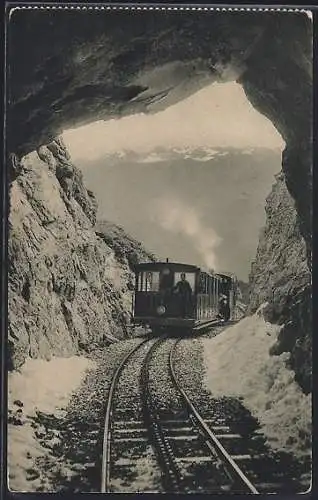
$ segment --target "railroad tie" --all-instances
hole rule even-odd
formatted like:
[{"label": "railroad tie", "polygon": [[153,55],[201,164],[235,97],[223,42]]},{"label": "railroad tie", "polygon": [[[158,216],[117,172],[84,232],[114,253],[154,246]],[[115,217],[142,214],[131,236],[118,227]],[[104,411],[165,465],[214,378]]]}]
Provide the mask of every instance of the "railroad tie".
[{"label": "railroad tie", "polygon": [[128,426],[135,426],[139,428],[143,428],[143,422],[140,420],[130,420],[126,421],[122,420],[117,420],[116,423],[117,426],[125,428]]},{"label": "railroad tie", "polygon": [[[211,428],[213,431],[214,432],[219,432],[217,431],[223,432],[221,431],[225,432],[230,431],[230,427],[225,425],[223,426],[218,425],[216,426],[211,426]],[[206,423],[208,422],[206,421],[205,421]]]},{"label": "railroad tie", "polygon": [[113,440],[118,443],[137,442],[148,442],[148,437],[134,437],[130,436],[122,437],[118,437],[114,436]]},{"label": "railroad tie", "polygon": [[212,456],[195,456],[191,457],[176,457],[176,461],[182,463],[194,463],[211,462],[212,460]]},{"label": "railroad tie", "polygon": [[166,438],[170,440],[179,441],[191,441],[199,439],[197,434],[189,434],[187,435],[175,435],[177,436],[171,435],[167,435]]},{"label": "railroad tie", "polygon": [[268,493],[275,493],[279,492],[282,487],[282,484],[280,483],[267,482],[269,483],[262,482],[264,483],[256,483],[255,486],[261,493],[263,489],[264,490]]},{"label": "railroad tie", "polygon": [[242,436],[239,434],[215,434],[215,437],[218,439],[238,439],[238,438],[242,439]]},{"label": "railroad tie", "polygon": [[251,460],[252,458],[252,456],[248,454],[240,454],[236,455],[231,455],[231,457],[234,461],[238,461]]},{"label": "railroad tie", "polygon": [[125,438],[129,440],[132,437],[143,437],[148,434],[147,433],[147,429],[146,428],[142,428],[138,429],[139,428],[134,428],[130,429],[114,429],[114,438]]}]

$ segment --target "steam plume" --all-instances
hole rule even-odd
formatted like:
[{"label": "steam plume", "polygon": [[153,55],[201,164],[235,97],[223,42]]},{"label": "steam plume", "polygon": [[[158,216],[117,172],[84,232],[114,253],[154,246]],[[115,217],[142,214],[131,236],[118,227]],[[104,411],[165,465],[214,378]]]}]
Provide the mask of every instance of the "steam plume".
[{"label": "steam plume", "polygon": [[154,200],[153,209],[153,218],[156,223],[166,230],[176,234],[180,233],[188,237],[192,245],[201,256],[206,266],[210,269],[216,269],[216,261],[215,248],[220,244],[221,239],[212,228],[205,226],[201,219],[200,215],[196,209],[187,205],[183,201],[170,198],[162,197]]}]

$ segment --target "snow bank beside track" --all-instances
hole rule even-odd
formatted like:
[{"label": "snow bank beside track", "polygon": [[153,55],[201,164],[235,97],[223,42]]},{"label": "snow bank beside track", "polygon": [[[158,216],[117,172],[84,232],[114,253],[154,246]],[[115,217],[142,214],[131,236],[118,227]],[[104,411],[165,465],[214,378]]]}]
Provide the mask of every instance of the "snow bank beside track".
[{"label": "snow bank beside track", "polygon": [[245,405],[258,420],[270,446],[275,449],[292,453],[295,457],[300,458],[310,455],[311,451],[311,395],[304,395],[294,379],[294,372],[285,367],[289,357],[289,353],[283,353],[279,356],[271,356],[268,351],[275,342],[281,327],[265,322],[260,309],[255,314],[226,329],[216,337],[202,339],[204,349],[205,381],[207,388],[216,396],[234,396],[243,398]]},{"label": "snow bank beside track", "polygon": [[[88,369],[92,369],[96,365],[93,361],[83,357],[76,356],[68,358],[52,358],[49,362],[42,359],[28,359],[18,372],[11,372],[8,377],[8,410],[9,414],[8,429],[8,456],[9,488],[13,491],[35,491],[44,486],[34,462],[41,457],[45,457],[48,453],[47,446],[40,442],[42,437],[46,436],[46,430],[34,425],[34,418],[38,412],[47,415],[53,415],[60,418],[66,413],[66,408],[74,391],[79,387]],[[51,441],[59,441],[58,435],[51,436]]]}]

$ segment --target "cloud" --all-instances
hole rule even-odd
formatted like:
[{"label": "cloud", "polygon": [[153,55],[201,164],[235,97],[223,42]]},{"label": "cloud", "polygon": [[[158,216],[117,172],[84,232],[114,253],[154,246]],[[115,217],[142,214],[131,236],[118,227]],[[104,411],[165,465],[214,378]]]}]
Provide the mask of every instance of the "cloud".
[{"label": "cloud", "polygon": [[181,234],[187,237],[190,243],[201,256],[206,266],[210,269],[217,269],[217,264],[215,252],[215,248],[221,243],[221,239],[212,228],[204,225],[201,214],[194,208],[182,201],[171,197],[160,197],[153,200],[151,211],[151,216],[154,222],[167,231],[176,234]]}]

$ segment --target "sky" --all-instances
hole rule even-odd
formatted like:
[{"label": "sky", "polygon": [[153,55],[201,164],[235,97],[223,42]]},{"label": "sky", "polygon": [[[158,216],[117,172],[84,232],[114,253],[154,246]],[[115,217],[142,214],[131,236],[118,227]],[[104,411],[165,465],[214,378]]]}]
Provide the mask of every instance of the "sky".
[{"label": "sky", "polygon": [[98,218],[110,220],[122,226],[127,232],[141,241],[147,249],[162,257],[215,269],[232,271],[247,282],[251,260],[255,257],[259,232],[265,221],[264,203],[274,181],[274,174],[280,170],[281,152],[284,142],[270,121],[253,108],[247,99],[241,86],[233,82],[211,85],[163,111],[150,115],[141,114],[103,122],[96,122],[86,126],[64,132],[63,137],[75,164],[82,169],[87,187],[95,193],[99,205]]},{"label": "sky", "polygon": [[254,109],[247,99],[242,86],[233,82],[218,84],[216,83],[206,87],[182,101],[158,113],[149,115],[140,114],[109,121],[100,121],[75,129],[64,131],[64,139],[74,160],[81,159],[94,160],[104,155],[127,150],[131,150],[140,153],[148,153],[157,147],[170,148],[227,146],[240,148],[255,147],[263,147],[274,148],[283,146],[283,140],[269,120]]}]

